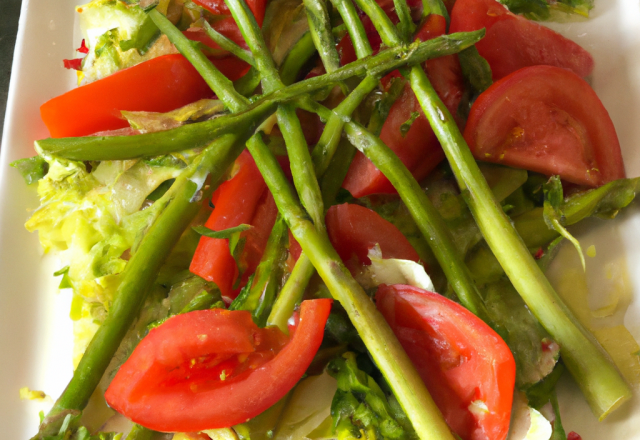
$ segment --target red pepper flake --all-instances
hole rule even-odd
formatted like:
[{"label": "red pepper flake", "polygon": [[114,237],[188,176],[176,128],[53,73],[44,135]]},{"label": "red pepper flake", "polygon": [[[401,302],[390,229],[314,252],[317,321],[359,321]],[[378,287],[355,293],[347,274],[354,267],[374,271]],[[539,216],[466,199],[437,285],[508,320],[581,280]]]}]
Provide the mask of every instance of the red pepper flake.
[{"label": "red pepper flake", "polygon": [[81,45],[76,51],[84,54],[88,54],[89,52],[89,48],[86,46],[85,39],[82,39]]},{"label": "red pepper flake", "polygon": [[582,440],[581,436],[578,434],[572,431],[567,436],[567,440]]},{"label": "red pepper flake", "polygon": [[80,71],[83,67],[81,66],[83,58],[78,58],[76,59],[70,59],[72,60],[65,59],[63,60],[64,66],[67,69],[71,69]]},{"label": "red pepper flake", "polygon": [[543,338],[541,342],[541,348],[543,352],[550,352],[558,348],[556,342],[548,338]]},{"label": "red pepper flake", "polygon": [[541,248],[539,248],[536,252],[534,256],[535,259],[537,260],[543,257],[544,253],[543,249]]}]

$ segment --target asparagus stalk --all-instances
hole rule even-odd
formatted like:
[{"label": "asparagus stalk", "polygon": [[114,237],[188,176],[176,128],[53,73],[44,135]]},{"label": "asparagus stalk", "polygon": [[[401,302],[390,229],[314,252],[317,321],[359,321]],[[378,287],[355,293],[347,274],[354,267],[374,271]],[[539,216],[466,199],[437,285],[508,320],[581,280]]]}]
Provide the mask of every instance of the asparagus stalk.
[{"label": "asparagus stalk", "polygon": [[280,67],[280,76],[283,83],[288,86],[294,83],[301,69],[311,58],[315,54],[316,50],[312,37],[310,32],[306,32],[292,48]]},{"label": "asparagus stalk", "polygon": [[302,252],[289,277],[285,283],[277,297],[266,323],[267,326],[278,326],[283,333],[288,333],[288,321],[295,309],[296,305],[301,301],[304,291],[315,271],[314,266],[306,255]]},{"label": "asparagus stalk", "polygon": [[379,84],[379,79],[374,76],[367,76],[347,97],[343,102],[338,105],[328,120],[324,130],[317,144],[312,152],[312,156],[317,174],[322,175],[326,171],[339,143],[345,121],[350,120],[352,114],[361,103]]},{"label": "asparagus stalk", "polygon": [[204,29],[208,36],[223,49],[229,52],[250,65],[255,67],[255,60],[250,52],[242,48],[233,41],[218,32],[210,25],[208,21],[204,20]]},{"label": "asparagus stalk", "polygon": [[363,25],[353,4],[350,0],[332,0],[333,4],[339,12],[349,32],[358,60],[369,56],[372,54],[372,49],[369,42]]},{"label": "asparagus stalk", "polygon": [[[409,80],[419,102],[441,144],[471,211],[487,243],[524,301],[543,326],[561,346],[561,354],[566,366],[578,383],[594,414],[601,420],[631,397],[631,390],[592,335],[578,322],[557,294],[533,259],[526,246],[493,196],[452,116],[431,85],[423,69],[419,66],[413,66],[409,74]],[[373,0],[356,0],[358,4],[372,19],[384,43],[389,46],[402,44],[390,20]]]},{"label": "asparagus stalk", "polygon": [[288,229],[282,218],[279,215],[273,227],[262,258],[256,270],[250,285],[230,306],[230,310],[247,310],[251,312],[254,320],[258,326],[264,327],[266,323],[279,287],[279,283],[282,277],[282,265],[286,257],[286,241]]},{"label": "asparagus stalk", "polygon": [[204,147],[215,139],[230,133],[251,132],[275,110],[276,102],[264,101],[237,115],[222,116],[211,120],[198,123],[189,124],[169,130],[131,136],[96,136],[61,138],[51,138],[35,141],[35,148],[39,152],[79,161],[123,160],[143,157],[163,155],[187,149]]},{"label": "asparagus stalk", "polygon": [[312,39],[327,72],[331,73],[340,67],[340,58],[335,46],[335,39],[331,30],[329,15],[326,5],[322,0],[303,0],[306,10]]}]

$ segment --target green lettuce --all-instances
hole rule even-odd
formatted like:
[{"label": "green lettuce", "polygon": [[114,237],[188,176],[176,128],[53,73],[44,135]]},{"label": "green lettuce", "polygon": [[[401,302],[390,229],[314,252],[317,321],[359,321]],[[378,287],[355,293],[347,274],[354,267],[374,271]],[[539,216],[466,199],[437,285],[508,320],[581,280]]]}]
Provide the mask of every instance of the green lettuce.
[{"label": "green lettuce", "polygon": [[160,38],[160,32],[141,7],[119,0],[94,0],[89,3],[75,8],[79,14],[79,21],[83,36],[90,51],[83,60],[82,71],[87,81],[91,82],[109,75],[119,70],[139,63],[145,60],[168,53],[176,53],[175,49],[165,37]]},{"label": "green lettuce", "polygon": [[[158,202],[150,204],[146,197],[164,182],[177,176],[185,164],[180,161],[172,161],[168,164],[155,165],[148,161],[108,161],[93,165],[91,169],[85,163],[45,157],[50,169],[45,177],[38,181],[38,189],[41,205],[27,222],[25,227],[30,231],[38,231],[40,240],[45,252],[56,251],[60,253],[60,258],[68,264],[64,280],[66,286],[72,286],[76,298],[72,318],[80,318],[83,302],[94,303],[104,309],[108,309],[118,280],[118,274],[124,269],[129,255],[163,205]],[[100,312],[96,309],[93,317],[101,316]]]}]

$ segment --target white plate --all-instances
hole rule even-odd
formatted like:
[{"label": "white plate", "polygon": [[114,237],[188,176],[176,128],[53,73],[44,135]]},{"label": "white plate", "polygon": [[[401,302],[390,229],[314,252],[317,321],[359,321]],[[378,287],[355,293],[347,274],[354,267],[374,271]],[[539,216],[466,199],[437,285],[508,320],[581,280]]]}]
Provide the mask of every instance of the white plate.
[{"label": "white plate", "polygon": [[[70,293],[57,293],[52,273],[59,268],[54,259],[42,256],[36,235],[27,233],[23,226],[31,210],[38,206],[35,189],[26,187],[16,170],[9,168],[9,163],[17,159],[33,155],[33,140],[49,136],[39,116],[39,105],[73,87],[75,82],[75,74],[62,68],[62,59],[77,57],[73,50],[80,42],[74,40],[74,0],[23,0],[0,158],[0,200],[2,204],[0,219],[0,412],[2,418],[1,437],[8,439],[27,439],[36,433],[39,410],[47,410],[51,403],[23,402],[19,400],[19,389],[24,386],[43,391],[55,398],[59,396],[71,375],[71,327],[68,317]],[[640,175],[640,38],[640,9],[637,0],[598,0],[590,21],[551,26],[588,48],[597,60],[592,84],[612,116],[620,139],[629,177]],[[578,431],[585,440],[617,439],[626,440],[640,439],[640,406],[637,398],[602,424],[597,422],[570,380],[561,390],[563,419],[566,429]],[[608,243],[616,255],[625,254],[633,290],[640,292],[640,213],[635,205],[621,218],[602,227],[593,233]],[[634,300],[624,321],[637,339],[640,335],[640,302]],[[599,246],[598,254],[608,254]]]}]

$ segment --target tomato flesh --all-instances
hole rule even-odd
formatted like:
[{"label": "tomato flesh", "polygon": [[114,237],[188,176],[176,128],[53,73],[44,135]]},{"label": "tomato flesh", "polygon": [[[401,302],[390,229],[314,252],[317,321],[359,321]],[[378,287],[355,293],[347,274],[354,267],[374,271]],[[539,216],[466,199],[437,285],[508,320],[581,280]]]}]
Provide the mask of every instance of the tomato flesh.
[{"label": "tomato flesh", "polygon": [[521,68],[534,65],[551,65],[571,70],[581,77],[587,77],[593,70],[594,62],[590,54],[576,43],[537,23],[511,13],[502,5],[494,0],[456,0],[451,16],[450,32],[465,32],[486,28],[486,36],[476,44],[478,51],[488,62],[492,69],[493,79],[497,80]]},{"label": "tomato flesh", "polygon": [[[380,139],[394,152],[407,167],[416,180],[422,180],[445,158],[444,153],[410,86],[407,84],[400,96],[393,105],[382,128]],[[452,113],[455,115],[462,96],[463,86],[459,63],[453,55],[427,61],[424,67],[436,91]],[[396,192],[389,180],[359,151],[354,158],[343,184],[344,188],[357,198],[373,194]],[[416,36],[421,42],[445,34],[446,20],[442,16],[431,14]],[[403,133],[402,127],[414,114],[418,114],[407,131]],[[382,82],[388,82],[390,78],[400,74],[396,72],[386,77]]]},{"label": "tomato flesh", "polygon": [[302,302],[299,322],[290,339],[276,328],[261,329],[254,324],[249,312],[217,309],[200,311],[174,316],[158,327],[150,331],[119,370],[104,396],[110,406],[135,422],[154,430],[166,432],[190,432],[227,427],[244,422],[262,412],[282,398],[300,379],[313,359],[322,341],[324,328],[331,306],[330,298]]},{"label": "tomato flesh", "polygon": [[[207,228],[218,231],[244,224],[253,224],[254,228],[247,233],[245,247],[253,255],[244,257],[250,267],[248,271],[257,267],[276,217],[277,209],[262,177],[251,155],[245,150],[236,162],[238,172],[229,180],[220,185],[212,199],[215,208],[205,224]],[[202,236],[190,265],[190,271],[209,281],[216,283],[223,296],[231,299],[238,295],[233,287],[239,274],[236,262],[229,249],[229,239],[217,239]]]},{"label": "tomato flesh", "polygon": [[121,115],[120,110],[159,112],[167,112],[201,99],[214,97],[211,90],[193,66],[180,53],[154,58],[89,84],[79,87],[52,99],[43,104],[40,109],[41,116],[52,137],[86,136],[96,132],[129,127],[128,123]]},{"label": "tomato flesh", "polygon": [[508,433],[515,378],[515,361],[506,343],[486,324],[466,309],[438,294],[407,285],[382,285],[376,293],[376,305],[387,321],[415,366],[450,428],[464,440],[504,440]]},{"label": "tomato flesh", "polygon": [[372,264],[367,254],[371,248],[378,244],[382,253],[382,258],[394,258],[410,260],[418,262],[419,256],[409,242],[397,228],[374,211],[362,206],[351,204],[343,204],[330,207],[326,216],[327,231],[331,242],[345,264],[352,272],[361,266]]},{"label": "tomato flesh", "polygon": [[495,83],[478,98],[472,107],[464,134],[474,156],[479,160],[505,164],[538,172],[548,175],[560,175],[564,180],[581,185],[596,186],[625,177],[624,166],[616,132],[608,113],[591,87],[572,71],[552,66],[534,66],[519,70]]}]

